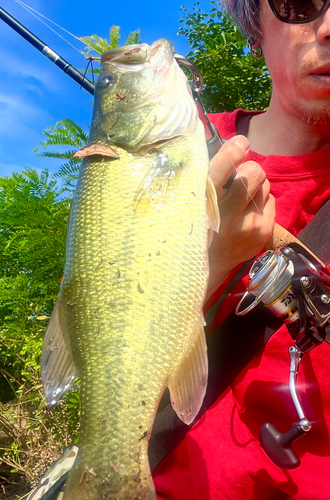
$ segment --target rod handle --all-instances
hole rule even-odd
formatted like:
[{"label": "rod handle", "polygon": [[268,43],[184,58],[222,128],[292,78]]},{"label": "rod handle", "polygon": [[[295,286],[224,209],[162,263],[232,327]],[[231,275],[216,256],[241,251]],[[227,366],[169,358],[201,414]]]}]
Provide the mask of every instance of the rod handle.
[{"label": "rod handle", "polygon": [[269,241],[265,246],[266,250],[275,250],[278,248],[286,246],[291,243],[297,243],[308,251],[323,267],[326,267],[324,263],[314,254],[310,251],[311,250],[307,247],[288,231],[281,226],[275,222],[273,233],[273,235]]}]

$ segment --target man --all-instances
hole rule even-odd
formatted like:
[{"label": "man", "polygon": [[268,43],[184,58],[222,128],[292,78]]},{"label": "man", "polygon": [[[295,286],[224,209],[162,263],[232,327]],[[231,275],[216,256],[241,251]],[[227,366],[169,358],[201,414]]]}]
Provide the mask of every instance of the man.
[{"label": "man", "polygon": [[[273,91],[269,109],[263,113],[247,113],[239,110],[231,114],[213,115],[211,119],[224,139],[230,139],[211,162],[211,172],[217,189],[221,218],[220,233],[214,238],[210,251],[209,305],[214,303],[239,264],[257,254],[269,239],[275,220],[295,235],[299,234],[330,196],[330,2],[316,2],[312,0],[290,0],[289,10],[287,3],[274,0],[229,0],[228,0],[228,8],[248,38],[260,43],[273,81]],[[260,447],[259,430],[263,422],[270,421],[283,433],[298,419],[288,391],[289,364],[287,350],[292,341],[286,327],[282,327],[269,341],[263,350],[244,369],[239,376],[156,469],[154,479],[159,499],[186,500],[270,500],[295,499],[330,500],[329,476],[330,472],[330,395],[329,346],[325,342],[303,358],[298,381],[303,409],[313,424],[313,429],[293,446],[302,463],[296,470],[284,471],[274,465]],[[221,308],[213,326],[220,324],[237,303],[245,285],[240,283]],[[222,188],[233,172],[235,164],[239,172],[228,190]],[[240,179],[244,179],[249,195]]]}]

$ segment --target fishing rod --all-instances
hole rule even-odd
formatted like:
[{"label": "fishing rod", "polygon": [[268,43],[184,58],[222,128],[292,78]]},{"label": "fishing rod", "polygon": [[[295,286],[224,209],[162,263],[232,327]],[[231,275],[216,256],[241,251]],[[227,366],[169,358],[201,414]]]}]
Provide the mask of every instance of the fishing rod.
[{"label": "fishing rod", "polygon": [[[68,62],[58,54],[2,8],[0,6],[0,19],[1,19],[38,50],[69,76],[78,83],[91,94],[94,95],[95,89],[95,84],[88,79]],[[203,91],[204,85],[202,74],[194,64],[189,61],[183,56],[179,54],[174,54],[178,63],[186,67],[191,73],[193,80],[193,84],[192,88],[193,96],[197,106],[200,118],[204,124],[210,159],[213,157],[222,145],[222,141],[216,129],[209,120],[207,114],[198,95]]]},{"label": "fishing rod", "polygon": [[58,54],[50,47],[37,37],[23,25],[2,8],[0,6],[0,18],[10,27],[26,40],[64,72],[79,84],[92,95],[94,95],[95,85],[84,75]]}]

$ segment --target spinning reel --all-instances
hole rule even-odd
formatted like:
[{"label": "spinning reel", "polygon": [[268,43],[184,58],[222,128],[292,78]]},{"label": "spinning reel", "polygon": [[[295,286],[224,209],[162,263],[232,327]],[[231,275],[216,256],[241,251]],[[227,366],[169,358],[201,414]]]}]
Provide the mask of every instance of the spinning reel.
[{"label": "spinning reel", "polygon": [[[287,432],[281,433],[269,422],[265,423],[260,429],[260,443],[267,454],[276,465],[284,469],[294,469],[300,465],[300,460],[291,447],[292,443],[304,435],[312,428],[312,424],[305,415],[297,395],[296,382],[300,362],[305,353],[310,351],[325,341],[330,344],[330,278],[316,259],[306,250],[297,243],[292,243],[287,246],[274,251],[268,250],[252,264],[249,274],[249,281],[247,289],[236,309],[236,315],[245,315],[261,302],[277,316],[281,317],[295,343],[289,347],[290,365],[289,389],[292,399],[300,420],[293,425]],[[248,297],[253,299],[243,310]]]}]

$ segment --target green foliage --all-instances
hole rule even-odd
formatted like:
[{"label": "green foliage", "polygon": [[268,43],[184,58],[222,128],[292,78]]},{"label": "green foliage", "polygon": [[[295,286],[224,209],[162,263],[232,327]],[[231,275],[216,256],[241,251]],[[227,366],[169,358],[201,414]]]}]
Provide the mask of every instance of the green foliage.
[{"label": "green foliage", "polygon": [[142,42],[140,34],[140,29],[130,32],[130,33],[125,43],[123,44],[126,45],[141,44]]},{"label": "green foliage", "polygon": [[67,398],[51,412],[47,412],[40,377],[40,359],[45,328],[59,291],[65,263],[65,243],[70,202],[60,197],[61,191],[46,169],[40,173],[33,169],[26,168],[21,172],[0,178],[0,276],[0,475],[6,490],[14,483],[31,487],[39,480],[42,473],[57,457],[60,450],[78,438],[79,420],[79,406],[75,392],[70,392]]},{"label": "green foliage", "polygon": [[[51,126],[47,129],[42,132],[48,138],[43,142],[41,143],[41,147],[45,148],[51,146],[72,146],[75,148],[80,148],[84,146],[88,140],[88,136],[78,124],[69,118],[66,118],[61,121],[56,123],[55,127]],[[66,153],[62,158],[70,158],[74,150]],[[51,157],[51,154],[41,153],[39,156]],[[41,149],[38,147],[33,151],[37,152]]]},{"label": "green foliage", "polygon": [[110,30],[110,41],[109,48],[117,48],[119,44],[120,36],[120,27],[118,26],[112,26]]},{"label": "green foliage", "polygon": [[[58,200],[60,192],[56,185],[56,181],[50,178],[49,172],[45,170],[39,175],[35,169],[26,168],[24,171],[0,178],[0,246],[2,250],[0,257],[0,376],[6,376],[14,390],[27,381],[32,382],[31,377],[38,373],[42,342],[46,322],[52,311],[54,303],[59,291],[59,287],[64,268],[65,246],[65,237],[70,203],[66,199]],[[6,374],[1,371],[5,366]],[[7,390],[11,390],[8,383]]]},{"label": "green foliage", "polygon": [[182,6],[183,18],[179,21],[182,25],[179,30],[179,34],[185,36],[191,50],[187,56],[200,70],[203,74],[206,86],[202,96],[205,107],[210,112],[230,112],[237,108],[252,109],[264,109],[268,106],[271,92],[271,80],[264,59],[255,59],[247,48],[247,42],[227,13],[222,9],[215,8],[218,2],[212,0],[210,13],[203,12],[197,2],[191,14]]},{"label": "green foliage", "polygon": [[[100,55],[104,52],[111,49],[119,47],[120,35],[120,27],[113,25],[110,29],[109,36],[109,40],[108,40],[97,35],[86,36],[79,39],[86,44],[84,55],[89,56],[93,51]],[[124,45],[138,44],[141,43],[140,30],[138,29],[130,33]]]},{"label": "green foliage", "polygon": [[81,158],[72,158],[72,154],[78,149],[80,149],[86,145],[88,140],[88,136],[78,124],[68,117],[43,131],[43,133],[47,138],[40,146],[34,149],[37,153],[42,148],[46,149],[52,147],[63,149],[64,146],[72,148],[63,152],[60,150],[43,151],[37,155],[40,157],[44,157],[58,159],[68,159],[53,176],[53,178],[61,181],[62,192],[69,192],[71,197],[74,191],[79,172],[81,162]]},{"label": "green foliage", "polygon": [[[109,40],[103,38],[96,35],[87,36],[79,38],[86,45],[85,50],[81,52],[86,58],[86,59],[92,56],[96,61],[100,61],[100,57],[105,51],[119,47],[120,35],[120,27],[113,25],[110,29],[109,36]],[[141,44],[140,28],[130,33],[126,41],[123,45]],[[87,70],[87,73],[99,74],[100,70],[99,68],[94,68],[94,67]],[[95,51],[97,55],[93,54]]]}]

